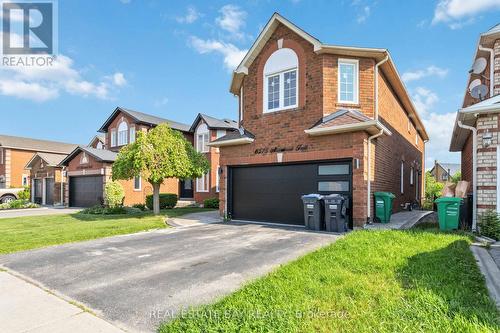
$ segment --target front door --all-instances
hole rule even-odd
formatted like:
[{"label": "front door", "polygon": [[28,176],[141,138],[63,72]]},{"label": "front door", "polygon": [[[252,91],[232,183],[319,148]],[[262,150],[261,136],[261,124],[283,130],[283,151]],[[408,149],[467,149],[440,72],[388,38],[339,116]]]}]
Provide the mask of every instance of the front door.
[{"label": "front door", "polygon": [[54,203],[54,197],[53,199],[54,191],[54,179],[52,178],[46,178],[45,181],[45,204],[48,205],[53,205]]},{"label": "front door", "polygon": [[186,179],[184,180],[180,180],[180,197],[183,198],[193,198],[193,183],[191,179]]},{"label": "front door", "polygon": [[34,202],[38,204],[42,204],[43,197],[42,180],[40,179],[34,179]]}]

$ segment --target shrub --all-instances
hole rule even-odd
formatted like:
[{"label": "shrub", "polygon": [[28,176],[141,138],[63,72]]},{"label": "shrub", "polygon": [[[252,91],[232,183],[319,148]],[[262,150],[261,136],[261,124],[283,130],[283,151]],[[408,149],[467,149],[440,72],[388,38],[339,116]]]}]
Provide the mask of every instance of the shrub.
[{"label": "shrub", "polygon": [[480,216],[478,225],[479,227],[479,231],[480,235],[488,237],[496,240],[500,240],[500,219],[497,213],[493,210],[489,210]]},{"label": "shrub", "polygon": [[97,206],[90,207],[83,210],[79,213],[85,214],[96,215],[110,215],[125,214],[128,212],[127,211],[124,207],[120,206],[114,207],[107,207],[100,205],[95,205]]},{"label": "shrub", "polygon": [[36,208],[41,207],[38,204],[32,203],[27,200],[21,199],[17,199],[19,200],[14,200],[10,202],[6,203],[0,204],[0,210],[13,209]]},{"label": "shrub", "polygon": [[141,210],[142,211],[146,211],[147,209],[146,205],[145,204],[137,203],[132,205],[133,208],[137,208]]},{"label": "shrub", "polygon": [[204,208],[211,208],[218,209],[219,207],[219,199],[217,198],[209,198],[204,200]]},{"label": "shrub", "polygon": [[118,181],[111,181],[113,182],[108,182],[105,186],[105,201],[107,205],[111,208],[114,208],[122,205],[125,194],[123,187]]},{"label": "shrub", "polygon": [[140,208],[134,207],[123,207],[125,210],[127,214],[138,214],[142,213],[142,210]]},{"label": "shrub", "polygon": [[19,192],[18,193],[18,198],[22,200],[29,200],[31,196],[30,195],[30,188],[29,186],[25,186],[23,191]]},{"label": "shrub", "polygon": [[[178,199],[177,195],[176,194],[168,193],[160,193],[159,196],[160,205],[160,209],[170,209],[175,207],[177,203]],[[153,195],[148,195],[146,198],[146,205],[151,211],[153,208]]]}]

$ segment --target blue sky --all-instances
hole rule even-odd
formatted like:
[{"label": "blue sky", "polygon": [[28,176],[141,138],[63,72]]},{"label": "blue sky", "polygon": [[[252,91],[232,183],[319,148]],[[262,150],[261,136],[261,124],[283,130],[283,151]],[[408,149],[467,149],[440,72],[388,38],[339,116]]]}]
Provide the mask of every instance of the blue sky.
[{"label": "blue sky", "polygon": [[114,108],[119,105],[189,124],[200,111],[218,117],[237,118],[236,99],[228,92],[231,68],[237,64],[275,10],[325,43],[355,46],[388,48],[427,127],[431,140],[427,145],[427,164],[436,158],[449,162],[459,161],[459,155],[448,153],[449,138],[455,114],[461,103],[472,58],[479,34],[499,22],[500,0],[378,1],[361,0],[347,1],[258,1],[173,1],[103,0],[97,5],[92,1],[59,1],[59,57],[55,67],[48,70],[13,71],[0,67],[0,133],[86,144]]}]

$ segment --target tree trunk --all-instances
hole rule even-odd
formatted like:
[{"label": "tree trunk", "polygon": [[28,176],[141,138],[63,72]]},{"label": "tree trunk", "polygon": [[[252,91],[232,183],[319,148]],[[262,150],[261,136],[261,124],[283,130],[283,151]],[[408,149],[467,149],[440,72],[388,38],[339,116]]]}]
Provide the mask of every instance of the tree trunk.
[{"label": "tree trunk", "polygon": [[154,215],[159,215],[160,213],[160,203],[159,199],[160,189],[160,184],[156,183],[151,185],[153,185],[153,211]]}]

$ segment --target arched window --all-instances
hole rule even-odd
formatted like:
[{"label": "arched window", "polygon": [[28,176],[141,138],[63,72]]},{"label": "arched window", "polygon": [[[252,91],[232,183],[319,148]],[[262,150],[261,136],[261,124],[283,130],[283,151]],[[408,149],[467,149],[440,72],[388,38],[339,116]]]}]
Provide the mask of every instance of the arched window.
[{"label": "arched window", "polygon": [[298,59],[297,54],[291,49],[287,48],[283,48],[276,51],[268,58],[264,67],[264,112],[272,112],[297,107],[298,99]]},{"label": "arched window", "polygon": [[208,152],[209,150],[207,144],[209,141],[209,130],[206,124],[202,123],[197,127],[196,132],[196,148],[198,152]]},{"label": "arched window", "polygon": [[80,159],[80,164],[88,164],[89,162],[87,154],[84,152],[83,152]]},{"label": "arched window", "polygon": [[128,143],[128,126],[126,122],[124,121],[123,121],[119,124],[118,129],[118,146],[127,145]]}]

